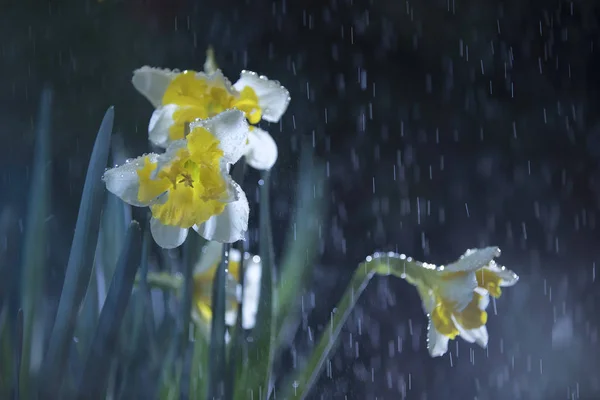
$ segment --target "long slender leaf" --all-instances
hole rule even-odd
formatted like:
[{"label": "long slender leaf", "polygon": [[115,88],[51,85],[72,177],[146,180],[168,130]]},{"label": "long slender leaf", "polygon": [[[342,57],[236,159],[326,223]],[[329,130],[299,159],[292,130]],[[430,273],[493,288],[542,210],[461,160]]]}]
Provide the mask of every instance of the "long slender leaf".
[{"label": "long slender leaf", "polygon": [[[245,270],[243,254],[244,254],[243,241],[238,241],[231,246],[242,254],[242,260],[239,266],[239,282],[241,289],[240,301],[238,305],[238,309],[235,326],[233,330],[231,343],[228,356],[228,369],[226,377],[225,387],[226,393],[225,392],[226,399],[232,399],[235,393],[237,369],[244,358],[244,354],[247,354],[247,349],[245,337],[245,332],[242,325],[244,302]],[[236,163],[232,173],[232,179],[243,187],[244,179],[247,167],[245,156]],[[207,61],[212,57],[214,61],[214,52],[210,47],[207,51]]]},{"label": "long slender leaf", "polygon": [[23,337],[22,358],[20,362],[20,394],[25,398],[29,398],[29,394],[33,387],[32,381],[37,373],[41,363],[42,346],[44,341],[41,314],[45,272],[47,239],[46,220],[49,210],[51,178],[50,151],[51,110],[53,93],[51,89],[47,87],[42,92],[38,119],[36,125],[36,138],[33,173],[29,195],[30,200],[28,205],[26,235],[23,250],[23,262],[21,284],[21,301],[23,312]]},{"label": "long slender leaf", "polygon": [[69,343],[72,339],[76,320],[76,316],[84,296],[91,275],[99,228],[104,196],[104,186],[101,179],[107,164],[114,117],[114,110],[111,106],[107,111],[98,132],[88,167],[72,245],[66,272],[65,280],[55,322],[53,327],[43,368],[44,390],[46,396],[55,396],[60,387],[69,351]]},{"label": "long slender leaf", "polygon": [[319,224],[325,212],[325,204],[320,192],[324,192],[325,176],[323,165],[316,160],[313,153],[312,145],[305,141],[302,145],[302,152],[299,170],[296,209],[294,220],[295,226],[288,235],[286,246],[283,256],[281,278],[277,287],[275,304],[277,315],[275,331],[277,335],[277,348],[281,349],[294,335],[300,320],[300,311],[297,303],[302,289],[310,276],[313,269],[318,246],[319,234]]},{"label": "long slender leaf", "polygon": [[113,352],[116,346],[119,329],[132,292],[136,273],[139,267],[141,252],[141,240],[139,224],[133,220],[128,230],[121,255],[107,295],[106,301],[102,309],[90,351],[87,356],[81,379],[78,386],[78,397],[82,399],[102,398],[105,391]]},{"label": "long slender leaf", "polygon": [[180,383],[180,399],[189,399],[191,354],[188,351],[190,340],[190,325],[194,284],[193,275],[194,267],[198,259],[205,241],[200,235],[193,234],[188,236],[184,245],[183,254],[184,282],[183,295],[181,301],[181,314],[179,320],[177,336],[178,346],[178,356],[182,363],[182,375]]},{"label": "long slender leaf", "polygon": [[15,373],[13,364],[15,359],[14,352],[14,346],[11,344],[14,336],[10,329],[8,306],[6,304],[1,308],[0,315],[0,398],[11,398],[13,390],[16,390],[18,382],[16,380],[13,376]]},{"label": "long slender leaf", "polygon": [[236,390],[235,398],[240,400],[248,398],[261,399],[267,399],[270,390],[271,380],[271,369],[274,353],[275,335],[273,291],[274,273],[275,268],[270,215],[270,201],[269,197],[270,175],[269,171],[263,171],[263,182],[260,188],[260,228],[260,239],[259,250],[262,266],[260,300],[257,315],[258,325],[255,329],[255,341],[249,346],[248,355],[248,365],[243,367],[245,371]]},{"label": "long slender leaf", "polygon": [[351,312],[358,299],[375,273],[378,265],[363,263],[356,270],[349,285],[335,308],[330,321],[329,326],[322,334],[318,341],[317,345],[304,368],[300,369],[296,374],[283,385],[283,397],[279,392],[276,398],[291,399],[305,399],[318,377],[325,362],[330,356],[336,345],[338,337],[344,324]]},{"label": "long slender leaf", "polygon": [[230,246],[227,244],[223,246],[223,253],[221,261],[215,275],[213,286],[212,299],[212,308],[213,314],[211,323],[210,344],[209,372],[208,389],[208,399],[222,399],[224,396],[225,375],[227,371],[226,366],[226,349],[225,336],[226,332],[225,321],[226,297],[226,269],[228,261],[228,254]]},{"label": "long slender leaf", "polygon": [[195,337],[193,354],[191,366],[190,393],[190,399],[202,399],[206,398],[208,386],[207,387],[208,375],[208,365],[209,345],[206,333],[202,328],[196,326],[194,338]]}]

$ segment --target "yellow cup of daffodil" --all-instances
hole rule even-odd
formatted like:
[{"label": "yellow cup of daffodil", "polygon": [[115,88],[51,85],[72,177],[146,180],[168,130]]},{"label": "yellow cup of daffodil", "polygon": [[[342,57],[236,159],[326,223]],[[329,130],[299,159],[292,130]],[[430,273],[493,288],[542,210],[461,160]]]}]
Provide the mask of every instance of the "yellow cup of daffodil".
[{"label": "yellow cup of daffodil", "polygon": [[241,188],[229,175],[230,166],[243,156],[248,135],[248,125],[242,112],[238,110],[228,110],[211,118],[190,123],[190,132],[186,138],[171,142],[164,154],[151,153],[129,161],[120,166],[107,170],[103,178],[109,191],[133,206],[149,206],[152,213],[150,225],[153,238],[162,248],[174,248],[180,246],[186,239],[190,227],[207,239],[227,243],[243,239],[248,226],[249,208],[246,196]]}]

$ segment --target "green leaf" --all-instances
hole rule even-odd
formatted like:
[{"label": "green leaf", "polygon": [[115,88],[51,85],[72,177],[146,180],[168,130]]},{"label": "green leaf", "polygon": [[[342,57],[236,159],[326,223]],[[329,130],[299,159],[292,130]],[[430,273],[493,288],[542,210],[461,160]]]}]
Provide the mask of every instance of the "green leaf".
[{"label": "green leaf", "polygon": [[18,389],[18,383],[15,377],[15,368],[14,364],[17,359],[15,355],[16,350],[12,344],[12,340],[14,335],[10,328],[8,306],[4,305],[0,312],[0,398],[10,398],[12,395],[12,391]]},{"label": "green leaf", "polygon": [[190,379],[190,368],[191,362],[188,351],[190,339],[191,315],[194,284],[193,274],[195,265],[199,258],[203,246],[206,240],[199,235],[193,233],[188,236],[183,246],[184,287],[181,302],[181,313],[178,321],[177,344],[178,357],[182,364],[182,374],[180,382],[180,396],[183,398],[189,398]]},{"label": "green leaf", "polygon": [[55,322],[51,333],[48,350],[43,365],[44,390],[45,396],[55,396],[61,385],[71,342],[73,337],[77,314],[90,279],[98,235],[104,197],[104,184],[101,179],[107,164],[114,117],[114,110],[111,106],[107,111],[98,132],[88,167],[72,244],[67,267],[66,274]]},{"label": "green leaf", "polygon": [[223,254],[215,275],[213,283],[212,302],[212,310],[213,314],[211,322],[209,362],[208,399],[219,399],[223,398],[225,389],[225,377],[227,372],[226,361],[226,349],[225,336],[226,332],[225,321],[226,299],[226,268],[228,261],[229,244],[223,245]]},{"label": "green leaf", "polygon": [[191,364],[190,381],[190,399],[205,399],[207,394],[208,369],[208,365],[209,345],[206,332],[202,327],[195,326],[193,353]]},{"label": "green leaf", "polygon": [[42,92],[38,119],[34,157],[33,173],[29,195],[29,203],[27,213],[26,235],[23,250],[23,261],[21,283],[21,307],[23,311],[23,337],[22,356],[20,362],[20,394],[25,398],[29,398],[30,392],[34,387],[34,381],[42,361],[44,336],[42,306],[42,299],[44,291],[44,279],[46,272],[47,237],[46,220],[48,216],[50,207],[51,174],[50,141],[52,99],[53,91],[49,88],[45,88]]},{"label": "green leaf", "polygon": [[259,230],[260,234],[259,252],[262,265],[260,300],[257,312],[257,325],[253,333],[255,341],[249,345],[247,365],[241,365],[244,371],[240,380],[241,384],[236,387],[235,399],[245,399],[249,398],[260,399],[268,399],[271,383],[271,369],[274,353],[275,336],[273,291],[274,273],[275,267],[270,216],[270,201],[269,197],[270,175],[269,171],[263,171],[260,192]]},{"label": "green leaf", "polygon": [[338,342],[338,337],[344,324],[354,307],[358,299],[375,273],[378,265],[363,263],[355,270],[350,284],[345,291],[342,298],[332,312],[332,316],[328,326],[322,334],[306,365],[298,370],[283,386],[283,396],[278,393],[277,397],[285,399],[305,399],[313,385],[316,381],[325,362],[330,356]]},{"label": "green leaf", "polygon": [[276,311],[277,315],[275,331],[277,335],[277,348],[281,349],[285,344],[286,340],[291,340],[297,328],[301,317],[300,310],[297,303],[302,289],[311,275],[314,266],[320,234],[320,224],[326,209],[322,194],[325,190],[325,172],[322,164],[315,159],[312,145],[305,140],[302,144],[302,152],[299,170],[295,218],[294,216],[295,225],[288,235],[286,246],[283,257],[281,277],[276,292]]},{"label": "green leaf", "polygon": [[78,397],[83,399],[102,398],[105,391],[111,364],[117,343],[118,334],[124,314],[129,302],[137,270],[139,266],[142,247],[139,224],[133,220],[129,227],[118,264],[111,282],[105,303],[102,309],[92,344],[86,359],[81,378],[78,385]]}]

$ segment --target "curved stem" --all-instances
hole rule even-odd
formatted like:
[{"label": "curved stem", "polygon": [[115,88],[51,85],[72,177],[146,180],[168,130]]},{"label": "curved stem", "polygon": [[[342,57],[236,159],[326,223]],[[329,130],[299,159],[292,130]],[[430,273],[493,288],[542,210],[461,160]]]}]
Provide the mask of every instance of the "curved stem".
[{"label": "curved stem", "polygon": [[278,398],[293,399],[305,399],[318,377],[325,361],[329,358],[337,343],[337,339],[345,322],[353,309],[356,303],[372,277],[376,274],[387,276],[392,275],[405,279],[420,279],[429,269],[429,265],[416,261],[409,257],[394,253],[375,253],[358,266],[354,273],[351,281],[333,313],[329,324],[329,328],[324,331],[317,344],[305,367],[286,383],[283,389],[283,396],[276,395]]}]

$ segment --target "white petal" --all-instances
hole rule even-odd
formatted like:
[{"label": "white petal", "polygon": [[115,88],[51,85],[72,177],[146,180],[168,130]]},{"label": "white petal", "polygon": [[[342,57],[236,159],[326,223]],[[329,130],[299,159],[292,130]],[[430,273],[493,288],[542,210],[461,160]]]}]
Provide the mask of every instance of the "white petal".
[{"label": "white petal", "polygon": [[497,247],[487,247],[482,249],[471,249],[469,250],[455,262],[444,267],[444,271],[449,272],[470,271],[474,271],[482,268],[486,266],[496,257],[500,256],[500,249]]},{"label": "white petal", "polygon": [[[144,160],[145,156],[141,156],[129,161],[122,165],[114,168],[108,169],[104,174],[102,178],[106,185],[107,190],[114,194],[127,203],[136,206],[147,206],[151,203],[143,203],[138,200],[139,180],[137,170],[143,168],[145,162]],[[157,162],[158,154],[151,153],[147,155],[151,162]]]},{"label": "white petal", "polygon": [[168,226],[163,224],[158,220],[152,217],[150,225],[152,235],[156,243],[161,247],[167,249],[175,248],[184,243],[188,233],[188,229],[184,229],[176,226]]},{"label": "white petal", "polygon": [[464,340],[470,343],[474,343],[476,339],[472,332],[472,331],[464,329],[458,322],[454,315],[451,315],[451,319],[453,322],[456,328],[459,332],[459,334],[463,339]]},{"label": "white petal", "polygon": [[484,325],[479,328],[470,331],[472,335],[475,339],[475,343],[484,348],[488,346],[487,345],[489,340],[489,335],[487,329],[485,325]]},{"label": "white petal", "polygon": [[169,145],[169,130],[174,123],[173,113],[180,107],[174,104],[167,104],[167,105],[158,107],[152,114],[148,127],[149,139],[154,145],[165,148]]},{"label": "white petal", "polygon": [[442,356],[448,351],[448,346],[449,338],[439,333],[435,328],[433,324],[429,321],[428,325],[427,342],[427,346],[429,353],[431,357],[437,357]]},{"label": "white petal", "polygon": [[193,121],[190,125],[191,132],[194,128],[201,127],[206,129],[214,135],[218,139],[220,143],[219,147],[223,150],[224,154],[223,158],[225,162],[232,164],[238,161],[246,151],[246,144],[248,136],[249,127],[243,113],[236,109],[229,109],[211,118]]},{"label": "white petal", "polygon": [[250,329],[254,327],[256,323],[256,318],[260,295],[260,286],[262,271],[262,264],[259,256],[254,256],[247,260],[244,270],[244,298],[242,314],[242,325],[244,329]]},{"label": "white petal", "polygon": [[158,108],[162,103],[162,99],[167,88],[175,76],[179,74],[179,72],[166,69],[162,69],[145,66],[134,71],[132,82],[134,87],[151,102],[154,108]]},{"label": "white petal", "polygon": [[256,169],[263,170],[271,169],[277,160],[278,154],[277,145],[269,133],[259,128],[254,128],[249,131],[248,140],[249,141],[245,156],[247,164]]},{"label": "white petal", "polygon": [[194,228],[202,236],[208,240],[212,240],[224,243],[231,243],[243,239],[248,227],[249,207],[247,199],[245,194],[239,186],[236,184],[238,200],[230,203],[227,203],[224,210],[221,214],[213,216],[207,221],[199,226],[194,226]]},{"label": "white petal", "polygon": [[489,293],[484,289],[480,288],[476,288],[475,291],[476,292],[481,295],[478,302],[478,308],[481,310],[485,311],[489,305],[490,299]]},{"label": "white petal", "polygon": [[454,309],[458,312],[462,311],[470,303],[473,298],[473,292],[477,286],[477,281],[474,271],[461,276],[454,277],[450,280],[441,283],[439,288],[441,297],[447,302],[455,304]]},{"label": "white petal", "polygon": [[187,147],[187,142],[184,138],[176,141],[170,142],[165,152],[159,155],[157,159],[157,166],[151,175],[151,179],[155,179],[158,174],[162,169],[171,164],[174,159],[176,159],[178,153],[180,149]]},{"label": "white petal", "polygon": [[269,122],[278,122],[290,103],[290,95],[287,89],[278,82],[271,80],[264,76],[260,76],[254,72],[248,71],[242,71],[239,80],[234,84],[234,88],[238,91],[240,91],[247,86],[251,87],[255,92],[259,100],[259,105],[262,110],[262,118]]},{"label": "white petal", "polygon": [[227,310],[225,313],[225,324],[228,326],[234,326],[236,325],[237,315],[237,308],[232,308],[234,309]]},{"label": "white petal", "polygon": [[203,247],[201,256],[199,260],[196,264],[194,268],[194,275],[202,273],[206,271],[212,267],[216,264],[220,262],[222,256],[223,248],[223,244],[219,242],[210,241]]},{"label": "white petal", "polygon": [[497,275],[501,278],[500,286],[505,287],[512,286],[518,282],[519,278],[517,274],[503,266],[500,266],[493,261],[485,268],[491,271]]},{"label": "white petal", "polygon": [[215,87],[220,87],[225,88],[230,95],[237,95],[237,91],[234,88],[230,81],[224,75],[220,69],[216,69],[213,73],[198,72],[195,74],[196,78],[201,80],[205,80],[210,86]]}]

